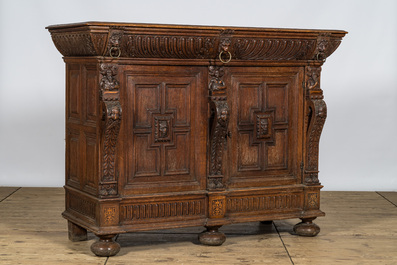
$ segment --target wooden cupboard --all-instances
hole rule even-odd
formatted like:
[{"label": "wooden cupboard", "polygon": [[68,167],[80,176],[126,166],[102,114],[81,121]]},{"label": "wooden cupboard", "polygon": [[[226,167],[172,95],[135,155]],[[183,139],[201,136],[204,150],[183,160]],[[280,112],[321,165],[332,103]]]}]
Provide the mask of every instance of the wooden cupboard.
[{"label": "wooden cupboard", "polygon": [[164,25],[87,22],[47,27],[57,48],[64,57],[66,67],[66,209],[63,215],[69,223],[69,238],[74,241],[87,239],[87,230],[94,232],[100,239],[90,247],[97,256],[116,255],[121,246],[111,239],[117,234],[136,231],[194,226],[205,226],[207,230],[199,235],[200,242],[209,245],[221,245],[227,237],[217,229],[224,225],[240,222],[301,218],[302,222],[293,227],[297,235],[316,236],[321,229],[311,221],[324,214],[320,209],[320,191],[322,187],[318,179],[318,151],[320,135],[326,118],[326,108],[320,83],[321,68],[326,58],[336,50],[346,32],[335,30],[308,30]]}]

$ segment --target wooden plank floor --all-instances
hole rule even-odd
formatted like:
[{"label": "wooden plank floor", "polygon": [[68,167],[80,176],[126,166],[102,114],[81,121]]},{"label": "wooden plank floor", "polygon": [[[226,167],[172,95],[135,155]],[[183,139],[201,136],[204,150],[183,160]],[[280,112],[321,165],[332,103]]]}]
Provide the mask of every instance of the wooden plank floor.
[{"label": "wooden plank floor", "polygon": [[397,264],[397,192],[322,192],[322,210],[327,213],[326,217],[317,219],[316,223],[322,228],[320,234],[313,238],[298,237],[292,233],[292,226],[300,220],[275,221],[273,225],[262,225],[257,222],[225,226],[221,229],[227,236],[227,240],[222,246],[216,247],[203,246],[198,243],[197,234],[204,229],[200,227],[125,234],[121,235],[116,240],[123,246],[118,256],[107,258],[99,258],[90,253],[90,246],[95,239],[94,235],[89,233],[89,240],[84,242],[70,242],[67,238],[66,221],[61,216],[64,206],[64,192],[62,188],[20,188],[0,187],[0,265],[31,264],[84,264],[113,265],[136,264],[290,264],[298,265],[315,264]]}]

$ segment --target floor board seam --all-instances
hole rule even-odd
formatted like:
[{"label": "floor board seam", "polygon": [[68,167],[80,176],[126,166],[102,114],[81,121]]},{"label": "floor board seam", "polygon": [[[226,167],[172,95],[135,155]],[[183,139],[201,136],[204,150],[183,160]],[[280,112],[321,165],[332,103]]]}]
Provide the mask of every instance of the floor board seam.
[{"label": "floor board seam", "polygon": [[2,202],[11,196],[22,188],[23,187],[18,187],[17,189],[8,195],[4,198],[0,200],[0,204]]},{"label": "floor board seam", "polygon": [[273,224],[276,230],[281,241],[288,256],[290,260],[292,265],[294,265],[294,263],[290,254],[285,244],[279,231],[275,223],[273,221]]},{"label": "floor board seam", "polygon": [[386,200],[396,207],[397,207],[397,205],[388,199],[384,196],[378,192],[375,192],[384,199]]}]

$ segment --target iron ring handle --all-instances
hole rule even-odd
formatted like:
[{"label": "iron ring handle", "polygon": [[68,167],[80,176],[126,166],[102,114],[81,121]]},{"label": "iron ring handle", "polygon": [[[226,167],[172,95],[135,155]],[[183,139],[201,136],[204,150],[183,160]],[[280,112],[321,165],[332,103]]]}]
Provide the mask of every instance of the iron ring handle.
[{"label": "iron ring handle", "polygon": [[223,55],[224,51],[221,51],[219,54],[219,59],[222,63],[226,64],[230,62],[232,58],[232,56],[230,52],[231,51],[226,51],[229,57],[227,60],[223,60],[222,57],[222,53]]},{"label": "iron ring handle", "polygon": [[[114,47],[111,47],[109,51],[110,57],[115,58],[119,58],[121,54],[121,49],[118,47],[112,46]],[[113,56],[113,51],[118,51],[118,52],[117,56]]]}]

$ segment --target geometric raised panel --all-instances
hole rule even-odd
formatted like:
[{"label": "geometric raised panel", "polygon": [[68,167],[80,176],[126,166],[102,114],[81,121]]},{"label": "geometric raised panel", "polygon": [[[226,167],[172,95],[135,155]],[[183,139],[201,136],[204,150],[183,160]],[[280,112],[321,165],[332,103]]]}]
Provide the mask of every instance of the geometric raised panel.
[{"label": "geometric raised panel", "polygon": [[134,128],[147,127],[151,127],[151,115],[150,117],[151,112],[160,112],[160,101],[159,97],[160,93],[160,84],[136,84],[134,90],[135,94],[133,99],[134,105]]},{"label": "geometric raised panel", "polygon": [[179,84],[167,83],[165,87],[165,111],[175,113],[174,122],[176,126],[190,126],[190,111],[191,111],[189,107],[190,103],[190,87],[189,83],[185,84]]},{"label": "geometric raised panel", "polygon": [[98,178],[98,174],[97,170],[98,166],[98,162],[95,158],[97,157],[97,153],[96,134],[84,133],[85,137],[85,163],[83,163],[84,173],[84,190],[92,194],[96,194]]},{"label": "geometric raised panel", "polygon": [[237,150],[229,156],[231,168],[229,181],[231,186],[240,187],[265,184],[260,184],[278,177],[288,176],[293,182],[299,174],[296,165],[298,145],[300,142],[297,138],[299,129],[296,122],[300,116],[296,98],[300,91],[301,68],[291,68],[291,72],[287,72],[280,75],[276,69],[266,72],[257,72],[256,68],[249,69],[230,68],[228,74],[231,80],[231,113],[230,132],[231,130],[230,148]]},{"label": "geometric raised panel", "polygon": [[86,121],[94,122],[95,124],[96,120],[97,116],[96,117],[97,109],[98,87],[98,78],[97,74],[96,67],[95,65],[91,66],[86,65],[83,69],[85,70],[85,87],[86,93],[84,98],[85,98],[85,116]]},{"label": "geometric raised panel", "polygon": [[[188,185],[199,185],[196,169],[196,156],[195,149],[199,147],[202,153],[200,159],[206,160],[205,147],[205,141],[201,141],[197,147],[194,130],[203,129],[199,126],[192,127],[191,119],[202,120],[208,115],[202,111],[194,111],[207,99],[204,97],[196,102],[196,97],[200,90],[198,86],[199,73],[193,68],[191,73],[183,72],[178,72],[178,69],[162,72],[164,68],[158,67],[158,71],[143,66],[134,68],[132,72],[125,71],[127,102],[131,102],[129,107],[134,119],[127,119],[127,144],[132,148],[125,150],[133,155],[126,156],[129,161],[127,165],[126,184],[134,186],[137,191],[136,185],[144,185],[148,183],[162,183],[162,187]],[[198,164],[203,167],[204,172],[204,164]],[[193,184],[183,184],[188,182]]]},{"label": "geometric raised panel", "polygon": [[68,118],[80,119],[81,109],[81,101],[80,103],[81,98],[78,93],[81,93],[80,78],[80,66],[70,65],[68,70],[69,80],[67,91],[68,91],[68,98],[69,102],[68,111]]},{"label": "geometric raised panel", "polygon": [[68,186],[69,185],[70,185],[76,188],[80,188],[80,177],[81,175],[80,170],[80,166],[81,164],[79,160],[80,146],[80,135],[78,131],[72,130],[68,130],[67,134],[68,140],[67,139],[68,150],[66,154],[66,159],[67,169],[66,173]]},{"label": "geometric raised panel", "polygon": [[[165,166],[164,175],[187,174],[189,174],[190,162],[190,155],[191,157],[190,150],[188,141],[189,135],[185,133],[179,133],[181,134],[176,134],[174,139],[175,145],[171,146],[165,146]],[[185,154],[182,156],[178,156],[179,153]]]},{"label": "geometric raised panel", "polygon": [[[251,81],[250,83],[238,83],[238,105],[236,106],[238,109],[238,125],[248,125],[252,124],[253,112],[260,110],[261,106],[261,102],[262,82]],[[240,81],[240,78],[237,80]]]},{"label": "geometric raised panel", "polygon": [[134,151],[135,169],[134,176],[160,176],[160,153],[158,148],[150,148],[150,139],[148,134],[134,134]]},{"label": "geometric raised panel", "polygon": [[239,145],[237,154],[238,156],[238,170],[241,171],[261,170],[261,164],[260,162],[261,158],[260,145],[251,145],[251,141],[250,141],[252,137],[250,133],[248,132],[244,133],[242,132],[238,134],[239,140],[238,138]]},{"label": "geometric raised panel", "polygon": [[266,168],[269,169],[287,169],[287,157],[288,148],[287,150],[288,142],[288,131],[286,130],[277,130],[275,131],[274,140],[275,138],[274,143],[273,145],[267,145],[266,148]]},{"label": "geometric raised panel", "polygon": [[288,113],[289,109],[288,98],[289,88],[288,83],[282,83],[276,82],[278,83],[271,83],[267,84],[265,91],[266,91],[265,100],[266,98],[266,107],[269,109],[275,109],[274,122],[281,123],[288,123]]}]

